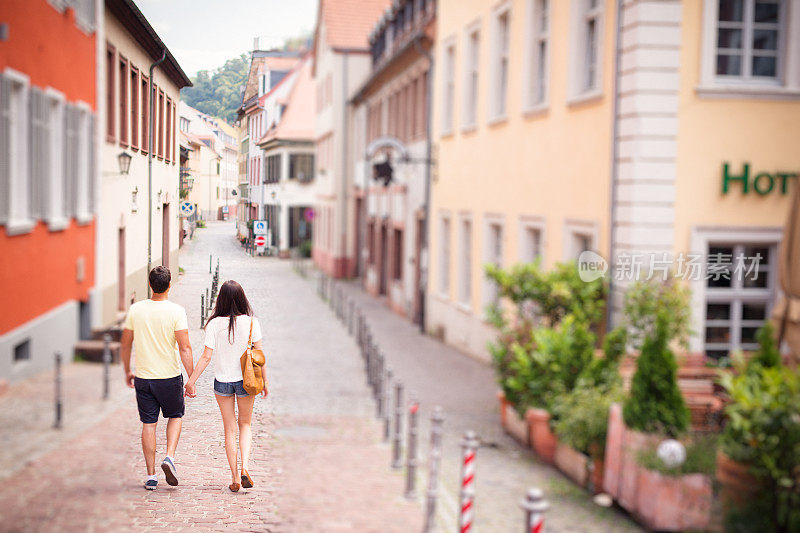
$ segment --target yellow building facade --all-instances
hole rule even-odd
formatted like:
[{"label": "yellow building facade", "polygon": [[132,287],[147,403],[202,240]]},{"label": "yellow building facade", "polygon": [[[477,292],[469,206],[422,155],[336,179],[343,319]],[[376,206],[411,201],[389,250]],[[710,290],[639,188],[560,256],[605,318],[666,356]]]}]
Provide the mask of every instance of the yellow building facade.
[{"label": "yellow building facade", "polygon": [[692,350],[717,357],[732,349],[749,349],[755,329],[768,314],[777,291],[777,250],[791,192],[800,171],[800,151],[795,140],[800,130],[800,1],[710,0],[608,1],[596,0],[512,0],[496,3],[444,0],[438,5],[433,128],[437,163],[432,186],[427,328],[473,355],[486,359],[486,342],[495,334],[485,320],[485,310],[497,297],[483,273],[486,262],[507,265],[539,259],[545,267],[576,258],[586,249],[614,259],[609,270],[616,308],[630,277],[615,268],[622,262],[639,262],[643,272],[652,271],[653,261],[668,261],[673,271],[682,269],[681,261],[701,256],[704,266],[710,256],[762,257],[752,280],[707,280],[707,268],[685,278],[692,290]]}]

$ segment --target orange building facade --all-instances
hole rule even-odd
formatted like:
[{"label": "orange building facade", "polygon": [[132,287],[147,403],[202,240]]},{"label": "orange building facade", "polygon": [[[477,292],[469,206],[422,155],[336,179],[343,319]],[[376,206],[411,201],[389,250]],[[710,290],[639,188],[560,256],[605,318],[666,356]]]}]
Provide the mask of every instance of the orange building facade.
[{"label": "orange building facade", "polygon": [[0,40],[0,295],[0,380],[14,381],[51,365],[56,350],[71,358],[72,348],[79,337],[89,335],[89,292],[94,283],[95,262],[96,148],[95,138],[96,94],[96,6],[94,0],[81,0],[66,8],[63,2],[40,0],[5,0],[0,3],[0,21],[5,25]]}]

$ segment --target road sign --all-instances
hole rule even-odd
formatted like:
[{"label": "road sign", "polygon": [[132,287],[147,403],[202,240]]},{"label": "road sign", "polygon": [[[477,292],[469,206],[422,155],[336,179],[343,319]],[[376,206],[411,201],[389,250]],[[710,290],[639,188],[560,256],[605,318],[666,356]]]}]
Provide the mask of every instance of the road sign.
[{"label": "road sign", "polygon": [[188,201],[185,201],[180,204],[180,211],[182,216],[191,216],[195,210],[195,205]]},{"label": "road sign", "polygon": [[258,247],[262,247],[266,245],[266,237],[262,235],[258,235],[260,236],[256,236],[254,240],[254,244]]},{"label": "road sign", "polygon": [[229,210],[228,206],[222,206],[222,213],[226,214],[230,211]]},{"label": "road sign", "polygon": [[267,233],[267,221],[263,220],[257,220],[253,222],[253,231],[255,235],[263,235]]},{"label": "road sign", "polygon": [[305,220],[308,222],[312,222],[315,216],[315,211],[311,208],[307,208],[304,213]]}]

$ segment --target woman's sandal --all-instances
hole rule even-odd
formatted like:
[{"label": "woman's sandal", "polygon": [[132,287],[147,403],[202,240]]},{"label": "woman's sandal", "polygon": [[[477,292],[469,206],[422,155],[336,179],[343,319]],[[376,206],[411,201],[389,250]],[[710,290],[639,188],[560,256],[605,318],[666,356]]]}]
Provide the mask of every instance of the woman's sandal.
[{"label": "woman's sandal", "polygon": [[234,483],[236,482],[229,484],[229,488],[231,492],[238,492],[240,488],[240,487],[239,483]]},{"label": "woman's sandal", "polygon": [[247,488],[251,488],[253,487],[253,483],[252,479],[247,471],[248,470],[242,470],[241,477],[241,483],[242,487]]}]

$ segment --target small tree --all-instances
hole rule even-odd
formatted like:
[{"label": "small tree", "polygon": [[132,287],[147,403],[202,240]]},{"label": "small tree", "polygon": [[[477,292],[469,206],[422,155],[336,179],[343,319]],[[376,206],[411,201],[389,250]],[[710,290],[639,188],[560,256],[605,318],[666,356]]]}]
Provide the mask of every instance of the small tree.
[{"label": "small tree", "polygon": [[666,312],[666,332],[668,341],[677,340],[684,348],[688,346],[688,338],[691,333],[690,323],[691,315],[689,302],[690,298],[690,290],[671,277],[667,282],[654,278],[635,282],[625,291],[623,310],[632,348],[641,349],[646,337],[654,335],[657,315],[662,310]]},{"label": "small tree", "polygon": [[758,331],[756,337],[759,347],[750,360],[747,367],[749,371],[758,366],[765,368],[781,367],[781,356],[775,340],[774,329],[771,322],[767,321]]},{"label": "small tree", "polygon": [[637,369],[632,381],[630,394],[623,407],[623,418],[629,428],[650,433],[662,433],[674,437],[686,431],[690,420],[690,414],[677,383],[677,364],[674,355],[668,346],[669,338],[668,326],[669,318],[664,311],[660,311],[657,315],[653,334],[646,337],[640,354],[637,361]]}]

